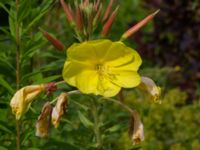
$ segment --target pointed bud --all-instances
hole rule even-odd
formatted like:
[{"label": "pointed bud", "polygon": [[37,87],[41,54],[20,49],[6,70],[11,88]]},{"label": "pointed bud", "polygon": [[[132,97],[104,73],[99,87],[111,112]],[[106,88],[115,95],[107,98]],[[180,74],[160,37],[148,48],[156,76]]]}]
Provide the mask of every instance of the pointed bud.
[{"label": "pointed bud", "polygon": [[115,18],[116,18],[117,12],[119,8],[118,6],[113,12],[103,27],[103,29],[101,33],[104,37],[105,36],[107,35],[109,30],[111,27],[113,23]]},{"label": "pointed bud", "polygon": [[157,11],[151,14],[138,23],[132,27],[122,35],[121,40],[127,39],[127,38],[131,36],[135,33],[141,28],[154,18],[155,16],[160,10],[157,10]]},{"label": "pointed bud", "polygon": [[161,101],[159,99],[161,94],[161,90],[160,87],[157,86],[153,80],[147,77],[142,76],[141,78],[141,82],[139,86],[138,85],[139,89],[143,90],[147,92],[151,95],[151,97],[154,102],[161,103]]},{"label": "pointed bud", "polygon": [[17,91],[14,96],[13,96],[11,100],[10,105],[12,109],[12,111],[15,115],[17,120],[19,120],[24,113],[26,113],[26,112],[29,108],[29,107],[31,104],[34,98],[37,96],[44,90],[45,86],[43,84],[41,85],[32,85],[24,87]]},{"label": "pointed bud", "polygon": [[76,6],[76,24],[78,31],[82,31],[83,27],[83,24],[81,15],[81,11],[79,6]]},{"label": "pointed bud", "polygon": [[50,103],[48,102],[46,103],[45,104],[42,109],[42,111],[36,123],[36,136],[41,137],[43,138],[48,136],[50,124],[51,117],[52,107]]},{"label": "pointed bud", "polygon": [[100,0],[96,0],[96,1],[94,6],[96,11],[98,11],[100,3]]},{"label": "pointed bud", "polygon": [[63,8],[69,22],[71,25],[74,21],[74,17],[72,16],[74,16],[72,11],[68,5],[66,4],[64,0],[60,0],[60,2]]},{"label": "pointed bud", "polygon": [[142,140],[143,141],[144,139],[144,132],[143,125],[142,123],[139,115],[138,112],[134,111],[133,111],[131,115],[130,124],[129,131],[129,135],[131,139],[134,144],[140,144]]},{"label": "pointed bud", "polygon": [[40,28],[41,32],[42,30],[43,35],[54,47],[60,51],[62,51],[66,48],[65,47],[61,42],[62,41],[60,41],[51,35],[47,32],[43,30]]},{"label": "pointed bud", "polygon": [[103,18],[103,22],[107,20],[111,12],[113,4],[113,0],[110,0],[110,2],[106,10]]},{"label": "pointed bud", "polygon": [[59,97],[58,98],[56,105],[53,109],[52,114],[52,123],[55,127],[56,128],[59,126],[60,120],[66,109],[68,101],[67,100],[67,94],[65,93],[61,93]]}]

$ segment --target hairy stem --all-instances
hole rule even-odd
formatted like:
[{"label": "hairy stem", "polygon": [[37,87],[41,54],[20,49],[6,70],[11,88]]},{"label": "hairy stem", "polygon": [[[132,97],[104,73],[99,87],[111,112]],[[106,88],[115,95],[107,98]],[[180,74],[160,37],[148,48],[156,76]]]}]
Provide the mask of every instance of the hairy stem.
[{"label": "hairy stem", "polygon": [[[19,23],[17,19],[16,26],[16,85],[17,91],[20,87],[20,40],[21,42],[19,28]],[[20,123],[17,119],[16,122],[16,126],[17,136],[16,140],[17,146],[17,150],[20,150]],[[16,17],[18,16],[19,6],[20,0],[16,0]]]}]

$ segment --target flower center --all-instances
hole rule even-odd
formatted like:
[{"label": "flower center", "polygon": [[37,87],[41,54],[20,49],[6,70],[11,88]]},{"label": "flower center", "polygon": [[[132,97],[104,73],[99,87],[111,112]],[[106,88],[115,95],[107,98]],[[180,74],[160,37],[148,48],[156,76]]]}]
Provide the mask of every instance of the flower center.
[{"label": "flower center", "polygon": [[106,70],[107,70],[105,66],[102,64],[97,64],[95,67],[96,71],[100,74],[103,75],[101,74],[105,74]]}]

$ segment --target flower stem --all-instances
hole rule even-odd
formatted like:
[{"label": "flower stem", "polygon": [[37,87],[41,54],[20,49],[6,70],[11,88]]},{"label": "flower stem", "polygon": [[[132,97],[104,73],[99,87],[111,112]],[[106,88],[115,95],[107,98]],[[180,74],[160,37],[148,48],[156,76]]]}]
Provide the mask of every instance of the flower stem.
[{"label": "flower stem", "polygon": [[94,120],[94,132],[96,139],[97,144],[97,148],[98,150],[102,149],[103,143],[101,133],[100,126],[100,122],[98,112],[98,105],[96,103],[96,99],[93,99],[93,104],[92,113]]},{"label": "flower stem", "polygon": [[120,105],[121,106],[131,114],[135,111],[132,109],[131,108],[120,101],[110,98],[102,98],[102,99],[111,101],[115,103]]},{"label": "flower stem", "polygon": [[[17,18],[16,27],[16,89],[18,90],[20,87],[20,44],[21,38],[20,40],[19,23]],[[16,129],[17,135],[16,140],[17,146],[17,150],[20,150],[20,121],[18,120],[16,120]],[[19,6],[20,0],[16,0],[16,17],[18,16]]]}]

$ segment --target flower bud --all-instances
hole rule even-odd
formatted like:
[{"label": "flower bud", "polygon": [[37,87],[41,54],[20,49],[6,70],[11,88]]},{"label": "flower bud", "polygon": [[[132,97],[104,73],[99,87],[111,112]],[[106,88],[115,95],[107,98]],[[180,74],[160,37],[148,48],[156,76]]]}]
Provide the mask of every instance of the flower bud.
[{"label": "flower bud", "polygon": [[59,97],[58,98],[56,105],[53,109],[52,114],[52,123],[55,127],[56,128],[59,126],[60,120],[65,111],[65,110],[67,106],[67,94],[65,93],[61,93]]},{"label": "flower bud", "polygon": [[138,144],[142,141],[144,140],[144,132],[143,125],[140,119],[140,117],[138,113],[139,112],[133,111],[131,115],[130,124],[129,131],[129,135],[131,139],[134,144]]},{"label": "flower bud", "polygon": [[16,119],[19,120],[24,113],[29,109],[29,107],[31,104],[34,98],[40,94],[44,89],[45,86],[43,84],[41,85],[32,85],[24,87],[17,91],[14,95],[11,100],[10,105],[12,109],[12,112],[16,115]]},{"label": "flower bud", "polygon": [[60,51],[63,51],[65,48],[64,44],[62,44],[62,42],[51,35],[47,32],[42,30],[43,29],[39,29],[42,31],[43,35],[56,49]]},{"label": "flower bud", "polygon": [[155,16],[160,10],[157,10],[157,11],[151,14],[138,23],[132,27],[122,35],[121,40],[127,39],[129,37],[135,33],[141,28],[154,18]]},{"label": "flower bud", "polygon": [[151,95],[151,97],[154,102],[158,102],[160,103],[159,99],[161,94],[161,88],[157,86],[153,80],[147,77],[142,76],[141,78],[141,82],[139,86],[139,89],[143,90],[147,92]]},{"label": "flower bud", "polygon": [[42,111],[39,117],[38,118],[36,125],[36,136],[40,137],[44,138],[42,137],[47,137],[48,135],[50,124],[51,117],[52,107],[50,103],[48,102],[46,103],[45,103],[42,109]]},{"label": "flower bud", "polygon": [[114,21],[114,20],[116,17],[119,7],[117,7],[113,12],[106,22],[104,26],[103,25],[103,29],[101,33],[104,37],[105,36],[109,33],[108,32],[110,29]]}]

